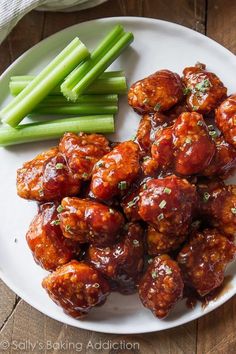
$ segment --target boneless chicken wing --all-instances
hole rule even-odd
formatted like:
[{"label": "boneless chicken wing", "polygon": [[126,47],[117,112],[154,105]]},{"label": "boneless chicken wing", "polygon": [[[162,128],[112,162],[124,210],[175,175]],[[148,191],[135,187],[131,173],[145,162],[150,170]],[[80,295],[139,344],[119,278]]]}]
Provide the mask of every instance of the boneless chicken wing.
[{"label": "boneless chicken wing", "polygon": [[63,308],[64,312],[75,318],[80,318],[85,316],[95,306],[103,304],[110,292],[109,285],[99,272],[90,265],[74,260],[60,267],[55,271],[43,279],[42,285],[48,294],[55,303]]},{"label": "boneless chicken wing", "polygon": [[72,259],[79,255],[80,248],[78,243],[64,237],[58,224],[57,208],[57,204],[51,203],[46,203],[41,205],[38,213],[31,222],[29,229],[26,235],[26,239],[35,260],[40,266],[47,270],[52,271],[56,269],[57,267],[67,263]]},{"label": "boneless chicken wing", "polygon": [[236,95],[233,95],[229,97],[223,102],[221,104],[216,110],[215,118],[217,126],[221,131],[223,134],[226,141],[230,144],[236,148]]},{"label": "boneless chicken wing", "polygon": [[209,133],[206,125],[201,114],[194,112],[185,112],[180,115],[172,127],[165,128],[157,131],[154,142],[151,150],[152,156],[158,163],[160,169],[172,171],[177,174],[185,176],[199,173],[209,165],[215,153],[215,145]]},{"label": "boneless chicken wing", "polygon": [[69,168],[63,155],[59,153],[57,148],[53,148],[43,153],[38,155],[34,159],[23,164],[23,167],[17,170],[17,192],[20,197],[27,199],[46,202],[45,201],[59,200],[63,197],[69,195],[76,195],[80,189],[80,182],[75,179]]},{"label": "boneless chicken wing", "polygon": [[160,70],[149,76],[143,79],[138,81],[131,86],[128,95],[128,102],[131,107],[140,114],[149,113],[155,113],[155,111],[163,112],[169,109],[177,103],[183,98],[183,88],[181,80],[178,74],[172,72],[168,70]]},{"label": "boneless chicken wing", "polygon": [[186,180],[173,175],[165,178],[155,179],[147,181],[145,190],[140,193],[140,198],[138,206],[139,208],[139,214],[142,219],[153,226],[158,232],[170,235],[181,236],[185,235],[188,231],[195,209],[197,202],[196,188]]},{"label": "boneless chicken wing", "polygon": [[100,246],[107,246],[113,243],[119,235],[120,232],[124,223],[123,215],[119,212],[103,204],[88,199],[70,198],[64,198],[61,203],[61,207],[62,211],[59,215],[61,229],[65,237],[82,243],[90,242],[93,244]]},{"label": "boneless chicken wing", "polygon": [[143,242],[143,229],[137,224],[131,223],[126,225],[127,227],[119,242],[105,248],[100,248],[90,245],[88,252],[88,261],[106,277],[112,281],[112,285],[121,293],[130,293],[135,291],[137,282],[140,276],[143,266],[144,249]]},{"label": "boneless chicken wing", "polygon": [[183,74],[183,81],[185,85],[186,89],[187,97],[187,103],[190,110],[200,112],[198,113],[206,114],[215,109],[221,102],[226,96],[227,92],[226,88],[217,76],[213,73],[209,72],[205,69],[205,65],[199,65],[199,64],[193,67],[188,67],[184,69]]},{"label": "boneless chicken wing", "polygon": [[183,248],[178,255],[178,262],[182,270],[185,282],[196,290],[200,296],[204,296],[221,285],[223,281],[225,268],[236,256],[236,248],[232,242],[225,237],[216,229],[206,229],[202,232],[196,233]]},{"label": "boneless chicken wing", "polygon": [[178,301],[182,298],[184,285],[183,282],[178,264],[167,255],[163,255],[161,256],[155,257],[153,261],[149,266],[143,276],[139,284],[139,296],[144,306],[151,310],[156,317],[160,318],[164,318],[168,315],[170,311]]},{"label": "boneless chicken wing", "polygon": [[221,136],[214,139],[215,144],[216,148],[216,151],[211,162],[206,168],[206,169],[201,172],[202,175],[208,177],[218,177],[224,179],[228,177],[235,171],[236,167],[236,149],[231,145],[224,140],[223,136]]},{"label": "boneless chicken wing", "polygon": [[201,200],[200,208],[203,215],[207,220],[213,227],[217,227],[220,231],[229,237],[234,237],[236,234],[236,186],[232,185],[221,185],[217,186],[205,185],[198,185],[198,191],[200,195],[200,202]]},{"label": "boneless chicken wing", "polygon": [[137,142],[143,155],[150,153],[151,146],[155,139],[155,132],[162,127],[166,127],[174,123],[172,117],[168,117],[161,113],[157,112],[156,113],[143,115],[143,116],[140,121],[135,139],[135,142]]},{"label": "boneless chicken wing", "polygon": [[166,233],[162,233],[158,231],[153,227],[149,225],[147,229],[146,238],[147,248],[148,254],[152,256],[156,256],[161,254],[165,254],[175,250],[183,243],[187,236],[187,232],[186,234],[176,236],[176,235]]},{"label": "boneless chicken wing", "polygon": [[70,133],[65,133],[61,140],[59,144],[59,150],[64,154],[73,173],[76,178],[80,180],[89,180],[91,177],[92,170],[96,162],[102,157],[110,151],[109,141],[107,140],[105,136],[98,134],[88,134],[82,133],[78,134]]},{"label": "boneless chicken wing", "polygon": [[91,188],[92,196],[99,199],[104,200],[108,200],[117,195],[121,194],[127,190],[130,184],[137,176],[139,172],[140,167],[139,160],[139,148],[137,144],[132,141],[126,141],[118,145],[109,153],[99,160],[95,167],[93,171],[91,184]]}]

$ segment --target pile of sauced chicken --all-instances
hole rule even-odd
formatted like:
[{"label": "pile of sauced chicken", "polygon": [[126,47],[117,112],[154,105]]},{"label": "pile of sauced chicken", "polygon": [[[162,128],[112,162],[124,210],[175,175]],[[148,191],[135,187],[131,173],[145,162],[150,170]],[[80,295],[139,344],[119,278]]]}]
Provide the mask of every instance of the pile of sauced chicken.
[{"label": "pile of sauced chicken", "polygon": [[104,303],[111,292],[117,291],[123,294],[138,292],[141,302],[159,318],[164,318],[189,289],[200,298],[208,296],[222,285],[226,267],[236,256],[234,237],[236,233],[236,186],[223,183],[225,179],[233,173],[236,167],[236,95],[227,96],[227,89],[217,76],[207,70],[204,64],[197,63],[194,67],[185,68],[182,77],[168,70],[161,70],[133,84],[128,93],[128,104],[142,117],[135,139],[119,143],[111,143],[104,135],[66,132],[57,146],[40,154],[17,171],[17,189],[19,197],[39,202],[38,213],[32,221],[26,236],[27,242],[36,262],[51,273],[43,280],[42,285],[54,302],[63,308],[66,313],[76,318],[86,315],[93,308]]}]

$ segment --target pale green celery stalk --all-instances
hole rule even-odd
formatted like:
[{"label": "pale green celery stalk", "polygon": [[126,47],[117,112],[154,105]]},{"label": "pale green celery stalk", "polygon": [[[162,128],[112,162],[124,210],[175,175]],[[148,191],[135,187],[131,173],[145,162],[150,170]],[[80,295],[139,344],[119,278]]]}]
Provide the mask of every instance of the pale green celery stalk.
[{"label": "pale green celery stalk", "polygon": [[[114,71],[110,72],[105,72],[96,80],[89,86],[85,92],[87,94],[107,94],[111,93],[118,94],[123,94],[127,92],[127,85],[125,75],[123,71]],[[11,78],[9,85],[10,93],[14,96],[18,95],[29,83],[35,77],[29,76],[16,76]],[[62,95],[61,92],[60,86],[56,86],[50,93],[50,95]]]},{"label": "pale green celery stalk", "polygon": [[80,104],[70,104],[54,106],[40,106],[36,107],[32,114],[49,115],[92,115],[109,114],[113,114],[117,113],[118,109],[118,106],[114,104],[115,105],[93,104],[82,103]]},{"label": "pale green celery stalk", "polygon": [[[31,82],[30,83],[35,86],[38,84],[37,80],[42,80],[42,77],[39,76],[44,75],[44,76],[48,75],[54,68],[56,64],[57,65],[64,59],[66,59],[66,55],[73,53],[73,52],[76,48],[81,46],[82,50],[84,48],[88,54],[89,56],[89,53],[87,49],[81,41],[76,37],[72,42],[70,42],[68,46],[61,52],[59,54],[53,61],[48,64],[48,65],[41,73],[34,77],[31,75],[27,75],[21,76],[24,81],[27,77]],[[5,119],[1,117],[1,112],[4,112],[4,114],[17,104],[26,94],[29,90],[29,86],[28,89],[18,97],[9,102],[9,104],[0,111],[0,120],[5,120]],[[18,81],[19,81],[15,75],[13,78]],[[60,83],[59,81],[56,86]]]},{"label": "pale green celery stalk", "polygon": [[80,132],[93,133],[110,133],[114,132],[114,119],[112,115],[95,115],[91,116],[85,116],[81,117],[67,118],[56,120],[49,121],[42,123],[32,123],[19,125],[17,128],[13,128],[7,125],[0,126],[0,146],[6,146],[31,142],[37,141],[48,140],[61,137],[64,132],[72,132],[76,133]]},{"label": "pale green celery stalk", "polygon": [[[73,71],[73,78],[70,74],[69,80],[66,79],[61,86],[61,90],[65,97],[70,100],[75,101],[80,95],[84,93],[89,86],[100,76],[103,71],[107,69],[110,65],[121,53],[134,39],[133,34],[128,32],[123,34],[111,48],[101,57],[99,59],[90,69],[85,75],[84,71],[82,77],[79,68]],[[89,59],[87,62],[91,61]],[[76,77],[77,73],[79,75]]]},{"label": "pale green celery stalk", "polygon": [[[74,87],[74,86],[78,81],[80,79],[97,63],[112,46],[116,43],[118,38],[119,38],[124,34],[124,30],[122,26],[121,25],[117,25],[112,29],[92,52],[90,58],[85,62],[80,65],[72,71],[61,85],[61,89],[63,94],[64,94],[63,88],[68,89],[66,88],[70,89],[70,87]],[[71,98],[66,96],[67,99]]]},{"label": "pale green celery stalk", "polygon": [[26,115],[34,110],[34,109],[49,93],[54,88],[83,60],[90,54],[84,44],[76,37],[69,45],[46,66],[26,87],[21,93],[17,96],[4,108],[0,112],[0,119],[13,127],[16,127]]},{"label": "pale green celery stalk", "polygon": [[[125,76],[125,74],[123,70],[118,70],[114,71],[107,71],[101,74],[101,77],[100,75],[99,79],[101,78],[116,77],[121,76]],[[10,78],[10,82],[13,81],[32,81],[35,77],[35,75],[19,75],[15,76],[11,76]]]},{"label": "pale green celery stalk", "polygon": [[35,77],[35,75],[19,75],[15,76],[11,76],[10,78],[10,82],[13,81],[32,81]]},{"label": "pale green celery stalk", "polygon": [[126,78],[124,77],[109,77],[111,78],[103,79],[98,79],[91,84],[85,91],[86,94],[105,94],[109,93],[118,94],[126,94],[127,92],[127,85]]},{"label": "pale green celery stalk", "polygon": [[76,102],[71,102],[66,100],[63,95],[59,96],[49,96],[47,97],[41,102],[39,104],[35,109],[39,108],[37,107],[58,106],[58,105],[67,106],[75,105],[77,106],[81,104],[92,104],[90,105],[98,104],[105,104],[103,105],[117,104],[118,102],[118,95],[114,94],[109,94],[105,95],[84,95],[80,96]]}]

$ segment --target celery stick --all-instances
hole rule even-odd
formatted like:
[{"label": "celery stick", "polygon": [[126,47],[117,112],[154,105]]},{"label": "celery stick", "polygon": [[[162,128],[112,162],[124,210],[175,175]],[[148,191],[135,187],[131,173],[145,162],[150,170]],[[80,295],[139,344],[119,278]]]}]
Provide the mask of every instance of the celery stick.
[{"label": "celery stick", "polygon": [[114,120],[112,115],[97,115],[92,116],[79,117],[71,118],[67,118],[56,120],[49,121],[42,123],[32,123],[19,125],[17,128],[13,128],[7,125],[0,126],[0,146],[6,146],[24,143],[37,141],[48,140],[61,137],[64,132],[72,132],[76,133],[80,132],[95,133],[93,132],[102,133],[110,133],[114,132]]},{"label": "celery stick", "polygon": [[107,114],[115,114],[118,110],[118,106],[116,105],[91,104],[89,104],[83,103],[81,104],[71,104],[52,106],[40,106],[36,107],[34,111],[32,113],[36,114],[45,115],[50,115],[48,114],[57,115],[91,115],[96,114],[94,115]]},{"label": "celery stick", "polygon": [[72,103],[73,102],[68,101],[63,97],[65,96],[49,96],[47,97],[41,102],[39,104],[35,109],[39,108],[37,107],[58,106],[58,105],[67,106],[75,105],[77,106],[81,104],[88,104],[95,105],[93,104],[113,105],[118,103],[118,95],[114,94],[108,94],[106,95],[83,95],[79,97],[77,101]]},{"label": "celery stick", "polygon": [[90,54],[82,42],[76,37],[73,41],[42,70],[29,84],[29,85],[4,108],[0,111],[0,118],[6,123],[15,128],[27,114],[33,111],[37,104],[43,100],[53,88],[54,88],[83,60]]},{"label": "celery stick", "polygon": [[[90,70],[85,73],[83,71],[83,78],[80,72],[80,67],[74,70],[73,75],[70,75],[69,78],[64,81],[61,86],[61,90],[65,97],[70,100],[74,101],[82,94],[86,91],[86,90],[94,81],[120,54],[124,48],[130,44],[133,40],[133,33],[124,33],[117,41],[93,66],[89,68]],[[90,62],[90,58],[87,62],[88,63]]]},{"label": "celery stick", "polygon": [[[92,52],[90,58],[72,71],[67,77],[64,84],[63,82],[61,86],[62,88],[65,86],[65,87],[70,89],[71,87],[73,88],[80,79],[101,59],[108,50],[112,48],[115,43],[116,43],[118,38],[119,38],[124,34],[124,30],[122,26],[121,25],[117,25],[108,33],[102,41]],[[65,96],[68,98],[70,97]],[[62,90],[63,93],[63,88]]]},{"label": "celery stick", "polygon": [[126,94],[127,92],[127,85],[126,78],[124,77],[109,77],[111,78],[103,79],[98,79],[91,84],[85,91],[86,94],[106,94],[110,93],[117,94]]},{"label": "celery stick", "polygon": [[[105,72],[88,87],[85,92],[87,94],[107,94],[111,93],[118,94],[123,94],[127,92],[127,85],[125,76],[123,71],[115,71],[113,72]],[[26,76],[16,76],[11,78],[9,85],[10,93],[14,96],[18,95],[29,83],[33,79]],[[60,86],[56,86],[49,94],[52,95],[62,95],[61,93]]]}]

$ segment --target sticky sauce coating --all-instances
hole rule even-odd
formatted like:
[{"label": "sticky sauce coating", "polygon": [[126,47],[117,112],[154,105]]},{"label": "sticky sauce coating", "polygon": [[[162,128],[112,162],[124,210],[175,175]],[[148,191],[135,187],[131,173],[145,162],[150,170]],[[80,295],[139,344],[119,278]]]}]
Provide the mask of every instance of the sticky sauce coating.
[{"label": "sticky sauce coating", "polygon": [[161,70],[143,79],[138,81],[131,86],[128,95],[128,102],[131,107],[139,114],[150,113],[154,113],[157,111],[161,112],[165,111],[169,109],[181,100],[183,96],[183,86],[179,75],[168,70]]},{"label": "sticky sauce coating", "polygon": [[174,261],[167,255],[163,255],[155,258],[148,268],[146,272],[143,276],[140,282],[139,287],[139,296],[144,306],[151,310],[156,317],[160,318],[164,318],[168,315],[169,311],[173,308],[177,301],[182,298],[184,284],[181,276],[181,272],[178,264]]},{"label": "sticky sauce coating", "polygon": [[65,237],[82,243],[90,242],[93,244],[100,246],[108,246],[114,243],[118,236],[124,223],[124,218],[122,214],[114,209],[98,202],[87,199],[71,198],[64,198],[61,203],[62,211],[59,216],[60,224],[61,229]]},{"label": "sticky sauce coating", "polygon": [[220,286],[224,278],[224,272],[227,265],[230,262],[236,257],[236,248],[233,243],[221,234],[215,229],[206,229],[201,233],[197,233],[192,237],[187,245],[183,247],[178,256],[178,262],[182,270],[185,280],[188,284],[196,289],[200,296],[204,296],[206,295],[216,288]]},{"label": "sticky sauce coating", "polygon": [[63,308],[64,312],[75,318],[79,318],[83,317],[94,307],[103,304],[110,292],[109,284],[107,282],[96,269],[87,264],[74,260],[59,268],[45,278],[42,283],[43,287],[54,302]]}]

